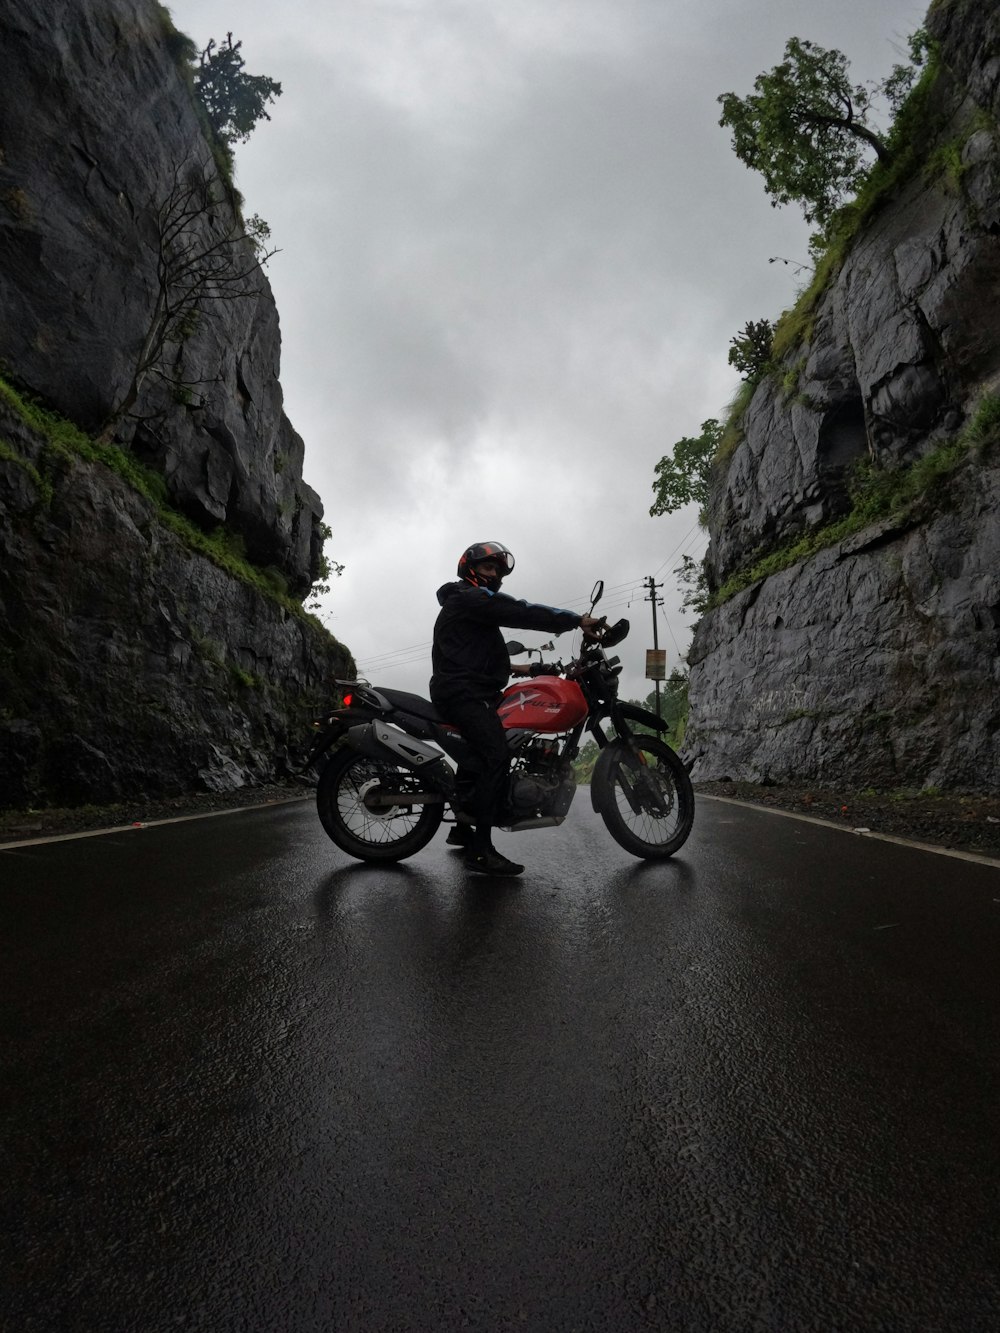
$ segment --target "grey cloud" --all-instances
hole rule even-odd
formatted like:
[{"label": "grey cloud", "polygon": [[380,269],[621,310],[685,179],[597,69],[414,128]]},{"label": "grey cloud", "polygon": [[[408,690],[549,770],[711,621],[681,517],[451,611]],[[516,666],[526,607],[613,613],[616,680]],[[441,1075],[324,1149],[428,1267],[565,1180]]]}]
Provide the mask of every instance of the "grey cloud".
[{"label": "grey cloud", "polygon": [[[771,210],[757,179],[735,159],[718,121],[718,93],[749,90],[758,71],[775,63],[792,33],[845,48],[861,78],[885,72],[896,57],[887,41],[918,26],[923,9],[903,0],[845,0],[836,8],[814,0],[710,0],[702,5],[666,0],[429,0],[413,6],[352,1],[287,5],[276,31],[273,5],[244,0],[237,15],[224,0],[174,0],[174,21],[201,40],[234,28],[251,68],[283,80],[285,95],[237,158],[248,209],[265,215],[283,252],[271,266],[284,337],[282,378],[289,415],[306,440],[306,474],[326,500],[335,553],[349,568],[329,600],[333,629],[359,652],[370,656],[429,639],[435,587],[453,569],[456,543],[492,535],[518,547],[517,592],[545,599],[585,592],[595,575],[625,586],[659,569],[673,636],[686,639],[671,571],[675,549],[700,550],[693,512],[649,520],[653,464],[672,442],[722,411],[737,382],[725,362],[728,340],[748,318],[774,317],[795,295],[792,271],[767,263],[771,254],[805,258],[806,229],[795,210]],[[383,584],[386,541],[422,555],[408,562],[406,603],[385,619]],[[426,667],[420,662],[387,682],[423,689]]]}]

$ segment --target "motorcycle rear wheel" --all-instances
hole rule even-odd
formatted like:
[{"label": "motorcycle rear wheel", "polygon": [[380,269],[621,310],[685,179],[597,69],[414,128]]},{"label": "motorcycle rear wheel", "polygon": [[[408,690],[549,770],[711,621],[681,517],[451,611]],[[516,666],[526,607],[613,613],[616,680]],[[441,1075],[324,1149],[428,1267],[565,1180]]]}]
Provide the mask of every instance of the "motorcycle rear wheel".
[{"label": "motorcycle rear wheel", "polygon": [[598,808],[610,834],[625,850],[642,859],[661,859],[671,857],[685,842],[692,828],[694,816],[694,792],[688,775],[676,753],[660,739],[651,735],[635,734],[630,745],[623,741],[615,743],[606,766],[600,765],[594,776]]},{"label": "motorcycle rear wheel", "polygon": [[411,806],[399,805],[383,810],[372,810],[365,803],[365,795],[371,796],[384,786],[397,793],[410,786],[415,790],[421,785],[410,769],[387,760],[370,757],[348,748],[342,748],[332,754],[317,784],[317,810],[324,830],[338,847],[354,858],[370,862],[395,862],[414,855],[430,842],[440,825],[444,811],[443,803],[430,803]]}]

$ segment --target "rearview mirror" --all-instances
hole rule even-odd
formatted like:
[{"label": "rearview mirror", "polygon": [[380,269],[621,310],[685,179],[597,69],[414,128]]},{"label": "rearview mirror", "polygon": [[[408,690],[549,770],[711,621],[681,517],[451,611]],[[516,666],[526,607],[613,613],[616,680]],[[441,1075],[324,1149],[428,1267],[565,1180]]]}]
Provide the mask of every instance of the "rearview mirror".
[{"label": "rearview mirror", "polygon": [[524,644],[514,640],[506,642],[505,646],[509,655],[515,655],[527,651]]},{"label": "rearview mirror", "polygon": [[603,580],[598,580],[595,584],[591,594],[591,608],[601,599],[604,589]]}]

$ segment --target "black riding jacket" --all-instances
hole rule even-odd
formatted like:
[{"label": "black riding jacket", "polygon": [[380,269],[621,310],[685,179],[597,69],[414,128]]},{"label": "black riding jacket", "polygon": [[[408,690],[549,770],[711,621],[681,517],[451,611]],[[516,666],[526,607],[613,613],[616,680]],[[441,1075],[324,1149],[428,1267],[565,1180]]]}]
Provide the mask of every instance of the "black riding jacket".
[{"label": "black riding jacket", "polygon": [[501,592],[494,593],[461,580],[443,585],[436,594],[441,608],[434,627],[430,692],[432,702],[443,703],[458,699],[493,699],[502,691],[510,676],[510,660],[500,628],[537,630],[556,634],[579,627],[581,620],[579,613],[516,599]]}]

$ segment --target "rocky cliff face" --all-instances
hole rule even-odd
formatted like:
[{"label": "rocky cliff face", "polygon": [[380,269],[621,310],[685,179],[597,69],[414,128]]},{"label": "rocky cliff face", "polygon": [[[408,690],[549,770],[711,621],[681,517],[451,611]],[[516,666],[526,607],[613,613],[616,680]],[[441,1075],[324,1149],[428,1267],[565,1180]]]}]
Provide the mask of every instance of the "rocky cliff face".
[{"label": "rocky cliff face", "polygon": [[332,679],[353,674],[351,655],[313,622],[284,607],[194,551],[162,520],[157,506],[104,465],[60,452],[0,402],[0,808],[107,801],[127,797],[237,788],[285,775],[307,747],[311,717],[329,697]]},{"label": "rocky cliff face", "polygon": [[[127,390],[157,298],[158,214],[172,191],[210,180],[216,201],[192,220],[187,238],[205,248],[240,226],[217,171],[176,56],[178,41],[156,0],[0,1],[0,360],[24,387],[88,430],[99,430]],[[303,443],[284,415],[278,375],[280,347],[278,318],[266,279],[259,270],[246,278],[239,299],[207,301],[165,352],[170,381],[147,375],[133,418],[118,427],[119,437],[166,478],[174,503],[205,528],[223,522],[241,533],[255,562],[280,568],[294,591],[308,591],[320,549],[321,503],[302,478]],[[245,243],[245,268],[253,265],[253,248]]]},{"label": "rocky cliff face", "polygon": [[[860,785],[932,785],[979,789],[1000,781],[998,634],[1000,623],[1000,459],[983,450],[972,452],[931,504],[912,506],[739,593],[702,618],[690,656],[692,713],[686,745],[696,779],[848,781]],[[920,171],[871,217],[816,307],[811,333],[785,357],[784,372],[760,385],[745,415],[744,436],[715,485],[710,506],[709,581],[714,589],[761,554],[838,519],[850,506],[847,479],[857,460],[871,458],[878,467],[906,467],[961,435],[981,402],[1000,392],[1000,17],[997,3],[945,0],[932,6],[928,27],[940,43],[943,69],[932,94],[940,121],[938,164],[951,160],[953,168]]]},{"label": "rocky cliff face", "polygon": [[[353,673],[351,655],[315,623],[202,555],[178,515],[207,531],[221,524],[274,584],[302,597],[313,581],[321,545],[319,500],[302,479],[303,445],[281,410],[278,317],[249,240],[234,243],[240,290],[200,306],[165,347],[159,370],[144,379],[133,416],[115,426],[125,465],[113,471],[92,448],[62,447],[49,430],[33,428],[14,398],[0,394],[0,806],[83,802],[239,786],[282,775],[308,735],[308,721],[328,696],[330,678]],[[184,242],[205,251],[243,230],[236,201],[218,174],[175,53],[181,44],[155,0],[0,0],[0,374],[93,436],[127,392],[155,306],[163,226],[156,216],[172,193],[208,183],[212,199],[185,223]],[[162,477],[169,500],[151,498],[124,479],[135,459]]]}]

